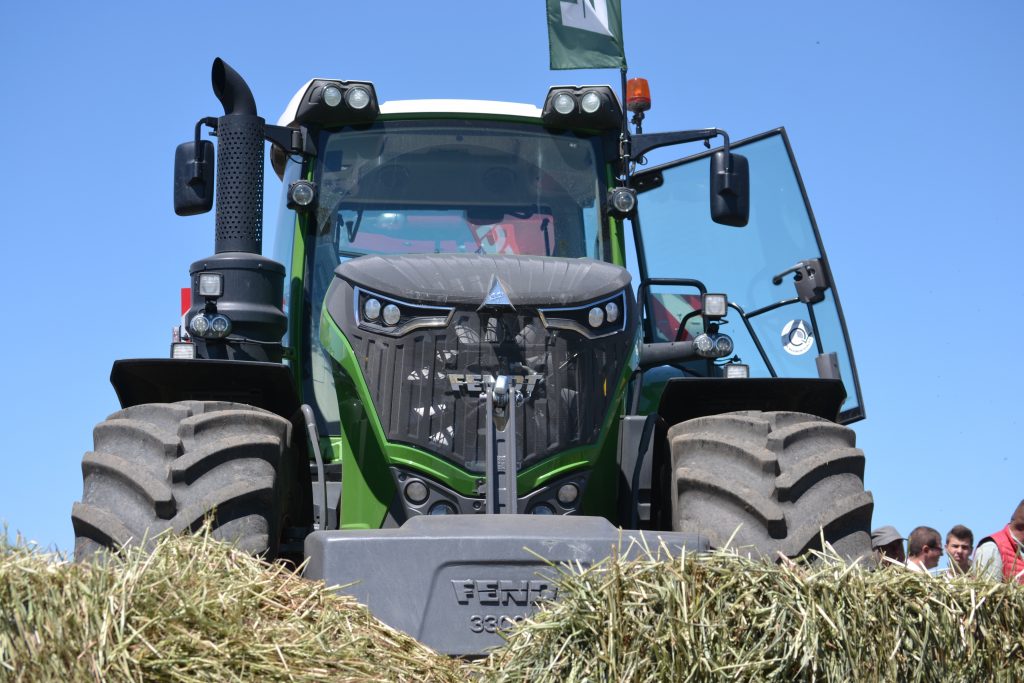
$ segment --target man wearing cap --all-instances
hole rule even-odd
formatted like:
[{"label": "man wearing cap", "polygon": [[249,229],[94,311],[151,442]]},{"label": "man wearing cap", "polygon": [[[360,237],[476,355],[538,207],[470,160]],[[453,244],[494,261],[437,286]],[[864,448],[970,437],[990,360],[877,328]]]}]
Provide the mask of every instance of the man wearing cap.
[{"label": "man wearing cap", "polygon": [[1008,525],[1001,530],[981,540],[975,552],[974,566],[983,575],[996,580],[1013,581],[1024,584],[1024,500],[1022,500],[1014,512]]},{"label": "man wearing cap", "polygon": [[872,549],[877,563],[881,566],[892,564],[904,564],[906,559],[903,542],[905,540],[893,526],[882,526],[872,531]]}]

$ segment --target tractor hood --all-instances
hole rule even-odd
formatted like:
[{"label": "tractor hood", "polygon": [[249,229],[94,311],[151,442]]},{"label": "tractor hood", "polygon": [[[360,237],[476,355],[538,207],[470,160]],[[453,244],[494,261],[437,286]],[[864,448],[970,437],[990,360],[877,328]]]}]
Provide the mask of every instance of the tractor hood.
[{"label": "tractor hood", "polygon": [[[388,441],[428,451],[474,474],[485,470],[487,404],[479,399],[488,379],[506,374],[525,398],[516,415],[517,466],[525,468],[575,447],[598,447],[607,414],[618,401],[639,321],[628,272],[617,266],[593,260],[474,254],[361,256],[340,265],[326,294],[322,317],[334,323],[321,326],[320,340],[345,372],[361,374]],[[383,318],[385,308],[398,309],[399,319],[388,325]],[[597,326],[590,322],[593,309],[611,312]],[[342,334],[354,353],[347,353],[333,334]],[[379,312],[366,318],[366,305],[374,299]],[[359,431],[355,421],[344,426],[347,434]]]},{"label": "tractor hood", "polygon": [[336,268],[336,275],[350,284],[417,303],[479,306],[493,292],[496,278],[511,305],[557,306],[591,301],[624,290],[630,283],[630,273],[619,266],[587,259],[466,254],[409,254],[411,255],[366,256],[347,261]]}]

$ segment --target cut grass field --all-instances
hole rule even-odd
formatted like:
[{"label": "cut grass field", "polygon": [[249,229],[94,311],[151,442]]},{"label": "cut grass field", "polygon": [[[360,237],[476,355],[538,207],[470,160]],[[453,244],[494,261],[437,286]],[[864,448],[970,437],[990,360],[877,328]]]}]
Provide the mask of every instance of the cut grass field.
[{"label": "cut grass field", "polygon": [[103,563],[73,564],[18,544],[0,546],[0,680],[5,681],[600,681],[851,681],[963,681],[1024,680],[1024,588],[970,578],[938,579],[894,569],[873,573],[826,556],[811,564],[772,565],[723,552],[668,561],[611,562],[562,575],[561,598],[509,636],[509,643],[486,659],[464,663],[438,654],[375,620],[363,607],[281,567],[265,564],[207,537],[163,537],[149,555],[132,549]]}]

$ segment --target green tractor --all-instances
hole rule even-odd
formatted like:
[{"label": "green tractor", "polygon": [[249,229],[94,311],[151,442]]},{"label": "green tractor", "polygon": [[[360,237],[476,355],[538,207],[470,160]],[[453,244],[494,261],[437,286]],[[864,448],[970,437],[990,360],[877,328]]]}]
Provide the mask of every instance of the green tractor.
[{"label": "green tractor", "polygon": [[[628,541],[695,550],[728,545],[768,558],[799,555],[826,542],[850,558],[868,553],[872,499],[863,486],[864,457],[846,425],[865,416],[854,361],[832,276],[785,131],[779,128],[736,143],[718,128],[644,134],[645,82],[631,80],[622,104],[610,86],[552,87],[542,106],[462,100],[380,102],[369,82],[316,79],[299,89],[277,126],[265,124],[243,79],[219,58],[213,65],[213,88],[226,113],[197,122],[194,140],[177,148],[174,210],[184,216],[211,210],[216,182],[216,253],[192,264],[190,297],[168,359],[116,360],[110,378],[123,408],[94,429],[95,450],[83,458],[84,494],[72,511],[77,558],[151,538],[162,530],[193,531],[211,517],[214,535],[267,558],[309,559],[306,574],[357,594],[379,617],[447,653],[472,654],[500,641],[498,633],[557,591],[541,559],[589,563],[627,549]],[[261,255],[264,141],[284,188],[273,260]],[[644,156],[656,148],[719,139],[723,145],[651,168]],[[199,134],[205,125],[218,137],[216,174],[214,146]]]}]

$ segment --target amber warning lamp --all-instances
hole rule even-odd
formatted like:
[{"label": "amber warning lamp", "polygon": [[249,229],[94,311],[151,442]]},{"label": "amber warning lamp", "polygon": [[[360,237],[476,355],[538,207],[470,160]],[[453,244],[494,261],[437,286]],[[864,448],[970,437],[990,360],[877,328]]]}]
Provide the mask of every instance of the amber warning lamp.
[{"label": "amber warning lamp", "polygon": [[627,109],[635,114],[645,112],[651,108],[651,101],[649,87],[647,80],[643,78],[633,78],[628,80],[626,89],[627,91],[626,99]]},{"label": "amber warning lamp", "polygon": [[644,112],[651,108],[651,101],[649,88],[647,80],[643,78],[633,78],[628,80],[625,90],[626,107],[628,111],[633,113],[631,121],[636,128],[637,134],[642,134],[642,124],[644,117]]}]

